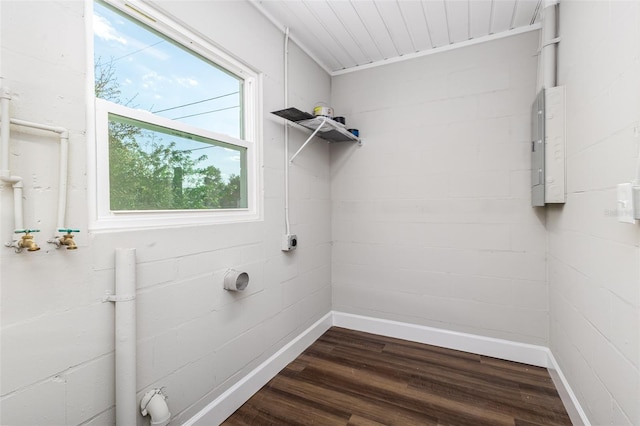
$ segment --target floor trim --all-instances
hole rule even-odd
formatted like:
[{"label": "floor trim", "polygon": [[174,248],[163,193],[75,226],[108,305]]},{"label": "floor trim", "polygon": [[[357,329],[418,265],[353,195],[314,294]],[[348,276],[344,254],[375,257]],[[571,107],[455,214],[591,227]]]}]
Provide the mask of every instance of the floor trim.
[{"label": "floor trim", "polygon": [[331,311],[290,342],[195,415],[183,424],[187,426],[205,426],[221,423],[234,412],[282,369],[293,360],[332,326],[339,327],[448,348],[547,368],[572,421],[576,426],[591,426],[576,397],[551,352],[547,347],[522,343],[400,322],[340,312]]},{"label": "floor trim", "polygon": [[561,370],[555,358],[550,350],[548,350],[548,362],[549,364],[547,368],[567,412],[574,426],[591,426],[591,425],[575,394],[569,384]]},{"label": "floor trim", "polygon": [[543,367],[548,367],[548,348],[541,346],[515,342],[511,341],[446,330],[425,326],[338,312],[333,311],[333,325],[365,332],[453,349]]},{"label": "floor trim", "polygon": [[575,426],[592,426],[549,348],[542,346],[528,344],[452,331],[425,326],[333,311],[333,325],[350,329],[360,331],[463,351],[547,368],[567,412]]},{"label": "floor trim", "polygon": [[291,341],[222,394],[206,406],[194,416],[182,424],[186,426],[193,426],[198,425],[202,426],[219,425],[245,403],[248,399],[314,342],[332,326],[332,312],[329,312],[319,320]]}]

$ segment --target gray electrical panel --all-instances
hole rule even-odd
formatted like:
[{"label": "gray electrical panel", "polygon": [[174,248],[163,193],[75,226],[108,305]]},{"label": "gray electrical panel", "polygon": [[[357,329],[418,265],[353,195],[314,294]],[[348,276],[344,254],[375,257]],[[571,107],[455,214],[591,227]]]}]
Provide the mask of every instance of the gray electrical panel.
[{"label": "gray electrical panel", "polygon": [[532,206],[543,206],[548,203],[564,203],[566,199],[566,159],[565,122],[566,118],[565,105],[566,91],[563,85],[544,89],[539,93],[532,106],[531,171],[531,200]]},{"label": "gray electrical panel", "polygon": [[544,106],[544,90],[541,90],[532,105],[531,118],[532,127],[531,158],[531,184],[532,188],[531,197],[532,206],[545,206],[545,187],[544,183],[545,175],[545,148],[544,137],[545,133]]}]

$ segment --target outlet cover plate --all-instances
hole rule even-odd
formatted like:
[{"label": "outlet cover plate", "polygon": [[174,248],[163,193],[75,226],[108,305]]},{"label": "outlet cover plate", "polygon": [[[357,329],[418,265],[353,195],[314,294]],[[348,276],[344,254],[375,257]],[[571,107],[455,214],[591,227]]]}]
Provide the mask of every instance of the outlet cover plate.
[{"label": "outlet cover plate", "polygon": [[293,234],[285,234],[283,237],[281,250],[284,251],[290,251],[295,250],[298,244],[298,242],[297,235]]},{"label": "outlet cover plate", "polygon": [[630,183],[623,183],[617,185],[617,214],[619,222],[635,224],[634,214],[633,191],[633,185]]}]

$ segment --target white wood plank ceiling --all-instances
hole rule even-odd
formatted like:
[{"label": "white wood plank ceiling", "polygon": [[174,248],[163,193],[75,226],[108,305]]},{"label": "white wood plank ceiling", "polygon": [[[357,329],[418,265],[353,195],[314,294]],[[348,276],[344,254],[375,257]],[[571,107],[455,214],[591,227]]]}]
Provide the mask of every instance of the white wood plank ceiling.
[{"label": "white wood plank ceiling", "polygon": [[250,0],[254,5],[280,28],[289,28],[292,39],[305,50],[326,70],[333,75],[438,51],[480,40],[537,28],[542,0]]}]

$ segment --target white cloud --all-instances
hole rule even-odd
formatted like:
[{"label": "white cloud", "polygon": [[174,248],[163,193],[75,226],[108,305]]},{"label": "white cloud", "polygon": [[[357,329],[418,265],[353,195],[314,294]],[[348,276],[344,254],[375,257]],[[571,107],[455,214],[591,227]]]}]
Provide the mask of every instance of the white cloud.
[{"label": "white cloud", "polygon": [[93,17],[93,26],[94,34],[98,37],[106,41],[115,41],[124,45],[127,45],[127,40],[119,34],[117,30],[111,26],[110,22],[106,19],[98,15],[94,14]]},{"label": "white cloud", "polygon": [[141,87],[148,89],[155,89],[159,87],[163,83],[169,82],[171,81],[168,77],[161,75],[154,71],[150,71],[142,76],[143,83]]},{"label": "white cloud", "polygon": [[199,82],[195,79],[188,77],[179,77],[175,79],[179,85],[189,88],[190,87],[195,87],[199,85]]}]

